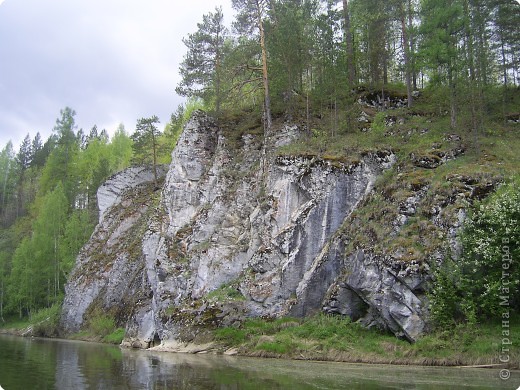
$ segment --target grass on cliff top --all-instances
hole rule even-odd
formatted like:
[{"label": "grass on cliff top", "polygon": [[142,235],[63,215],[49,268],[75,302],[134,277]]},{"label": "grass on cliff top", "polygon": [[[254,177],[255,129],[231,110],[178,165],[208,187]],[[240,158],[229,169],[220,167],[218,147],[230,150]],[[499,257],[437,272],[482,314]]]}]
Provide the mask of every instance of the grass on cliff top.
[{"label": "grass on cliff top", "polygon": [[[306,135],[289,145],[280,148],[277,153],[281,155],[302,155],[315,156],[328,160],[348,161],[357,159],[364,153],[381,150],[393,150],[402,164],[408,162],[411,152],[420,155],[428,155],[434,152],[447,152],[460,144],[464,149],[464,162],[455,168],[460,172],[497,172],[507,175],[520,171],[520,155],[516,152],[520,146],[519,124],[504,122],[501,113],[503,109],[501,102],[491,102],[482,119],[482,126],[476,137],[472,129],[469,107],[461,106],[456,129],[450,128],[449,108],[445,99],[436,90],[423,90],[412,108],[387,109],[382,111],[353,102],[339,103],[336,110],[312,108],[309,121],[302,112],[295,121],[305,127],[310,128]],[[511,101],[506,110],[512,110],[520,104],[520,93],[511,90]],[[452,135],[460,136],[461,141],[453,141],[446,137]],[[363,113],[369,122],[358,122]]]},{"label": "grass on cliff top", "polygon": [[[284,156],[303,155],[320,158],[331,162],[347,164],[359,161],[368,153],[390,149],[397,157],[397,163],[379,177],[372,192],[357,208],[344,228],[344,232],[349,239],[348,253],[356,248],[367,248],[379,255],[389,255],[404,262],[417,261],[428,261],[431,254],[446,245],[446,231],[442,228],[456,222],[460,208],[465,208],[479,197],[466,185],[464,177],[482,188],[482,196],[487,196],[486,185],[496,188],[497,183],[509,180],[520,173],[520,150],[519,124],[504,122],[502,114],[503,108],[499,101],[490,103],[477,135],[472,131],[470,109],[462,106],[458,118],[458,127],[450,128],[449,108],[440,90],[424,90],[411,109],[404,107],[382,111],[356,103],[350,103],[351,109],[325,110],[304,123],[310,124],[310,131],[292,144],[279,148],[276,153]],[[408,216],[403,223],[402,214],[410,197],[418,197],[413,214]],[[512,90],[508,111],[520,105],[520,94]],[[443,158],[448,160],[429,168],[419,166],[417,160],[439,161]],[[436,215],[432,214],[439,204],[443,205],[442,221],[434,222]],[[359,122],[362,111],[367,122]]]},{"label": "grass on cliff top", "polygon": [[[214,334],[216,340],[226,348],[233,347],[240,349],[238,353],[251,356],[355,362],[430,365],[464,365],[499,364],[499,356],[502,346],[502,328],[500,324],[483,324],[475,326],[461,325],[448,330],[428,335],[411,344],[386,333],[366,329],[344,317],[321,314],[307,319],[283,318],[274,320],[250,319],[239,328],[230,327],[217,329]],[[511,368],[520,368],[520,321],[511,321],[510,338],[512,346],[509,352]]]}]

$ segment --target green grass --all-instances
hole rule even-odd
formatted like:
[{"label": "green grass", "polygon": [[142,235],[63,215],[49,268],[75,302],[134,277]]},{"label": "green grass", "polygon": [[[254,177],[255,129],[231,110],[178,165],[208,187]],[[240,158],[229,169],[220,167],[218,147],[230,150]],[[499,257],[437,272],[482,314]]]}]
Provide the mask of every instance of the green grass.
[{"label": "green grass", "polygon": [[91,312],[88,318],[88,326],[86,330],[92,337],[97,338],[104,340],[107,338],[110,340],[116,340],[121,334],[122,331],[124,336],[124,329],[118,328],[116,324],[116,321],[113,315],[104,312],[98,308]]},{"label": "green grass", "polygon": [[230,283],[223,285],[217,289],[210,292],[205,296],[208,301],[215,302],[242,301],[246,299],[236,286],[239,283],[234,284]]},{"label": "green grass", "polygon": [[7,318],[5,322],[1,323],[0,324],[0,329],[11,330],[11,329],[15,330],[19,330],[26,329],[31,324],[29,319],[27,318],[21,318],[23,319],[15,318]]},{"label": "green grass", "polygon": [[[493,323],[474,325],[458,325],[451,329],[428,334],[412,344],[384,332],[366,329],[344,317],[321,314],[307,319],[282,318],[274,320],[260,319],[251,319],[244,322],[240,328],[221,328],[214,331],[215,340],[227,347],[238,347],[242,354],[256,356],[284,357],[288,358],[380,363],[451,365],[497,364],[499,351],[501,347],[502,333],[501,324]],[[513,368],[520,368],[520,321],[512,321],[511,336],[513,347],[510,355]]]},{"label": "green grass", "polygon": [[[520,157],[516,151],[520,145],[520,139],[516,136],[518,125],[505,123],[490,115],[484,118],[483,126],[478,135],[478,145],[474,145],[474,136],[466,118],[468,114],[462,111],[458,127],[451,130],[449,115],[438,113],[445,111],[445,107],[439,108],[437,91],[426,91],[416,100],[412,108],[389,109],[383,112],[360,106],[354,108],[345,106],[340,108],[338,130],[331,136],[329,114],[322,115],[322,119],[314,118],[312,124],[313,131],[307,136],[278,150],[279,155],[305,155],[350,160],[365,152],[386,149],[394,150],[402,160],[409,159],[410,153],[428,154],[435,150],[448,151],[457,143],[446,139],[447,134],[456,134],[462,138],[462,144],[466,151],[466,156],[470,156],[469,167],[471,171],[478,167],[487,170],[509,172],[519,170]],[[352,110],[369,112],[371,122],[368,126],[359,122],[342,120],[342,112]],[[391,118],[403,121],[390,126],[385,123]],[[501,107],[495,107],[491,112],[500,111]],[[520,104],[520,99],[516,95],[516,104]]]},{"label": "green grass", "polygon": [[34,312],[30,318],[26,317],[22,318],[8,318],[6,322],[0,324],[0,328],[16,333],[24,331],[32,326],[32,333],[34,336],[49,337],[56,337],[58,334],[59,323],[62,305],[61,301],[48,308],[44,308]]},{"label": "green grass", "polygon": [[123,328],[117,328],[111,333],[105,336],[103,339],[104,342],[112,344],[121,344],[125,336],[125,329]]},{"label": "green grass", "polygon": [[113,320],[105,318],[100,320],[99,318],[90,321],[90,325],[88,329],[84,329],[74,334],[68,335],[68,339],[79,340],[93,341],[119,345],[122,342],[125,336],[125,328],[116,328],[113,322]]},{"label": "green grass", "polygon": [[40,336],[48,337],[52,337],[57,336],[58,332],[59,322],[61,313],[62,303],[60,302],[55,304],[49,308],[39,310],[38,312],[33,315],[30,322],[33,327],[33,335]]}]

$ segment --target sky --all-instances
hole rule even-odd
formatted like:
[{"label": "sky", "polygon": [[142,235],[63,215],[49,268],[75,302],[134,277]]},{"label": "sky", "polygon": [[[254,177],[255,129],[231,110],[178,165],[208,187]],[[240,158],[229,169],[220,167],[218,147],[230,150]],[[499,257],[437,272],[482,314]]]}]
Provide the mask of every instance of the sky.
[{"label": "sky", "polygon": [[170,116],[185,99],[176,95],[175,88],[180,80],[179,65],[187,51],[181,39],[196,31],[203,15],[214,11],[216,6],[223,6],[224,23],[229,26],[233,16],[230,0],[44,0],[0,0],[0,149],[12,140],[16,151],[24,137],[29,133],[33,138],[39,131],[44,141],[51,133],[62,108],[69,107],[76,111],[76,125],[87,133],[94,125],[112,134],[121,122],[128,132],[133,133],[137,119],[157,115],[163,127],[169,120]]}]

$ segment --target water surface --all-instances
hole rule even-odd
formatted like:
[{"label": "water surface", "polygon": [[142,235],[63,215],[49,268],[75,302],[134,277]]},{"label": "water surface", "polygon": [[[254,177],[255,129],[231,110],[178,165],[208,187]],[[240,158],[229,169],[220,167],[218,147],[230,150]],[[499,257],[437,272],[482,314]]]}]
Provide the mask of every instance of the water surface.
[{"label": "water surface", "polygon": [[499,380],[499,370],[396,366],[294,361],[206,355],[193,355],[123,349],[113,346],[73,341],[23,338],[0,335],[0,385],[6,390],[51,389],[216,389],[234,390],[249,389],[255,390],[292,389],[480,389],[516,389],[520,384],[520,372],[514,372],[508,381]]}]

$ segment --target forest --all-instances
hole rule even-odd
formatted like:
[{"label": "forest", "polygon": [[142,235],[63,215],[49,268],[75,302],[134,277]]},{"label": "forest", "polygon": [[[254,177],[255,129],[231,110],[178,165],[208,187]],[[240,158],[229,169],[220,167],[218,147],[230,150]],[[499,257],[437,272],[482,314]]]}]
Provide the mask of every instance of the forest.
[{"label": "forest", "polygon": [[518,121],[520,113],[511,103],[520,92],[520,4],[514,0],[231,0],[237,16],[228,27],[220,7],[202,17],[192,33],[182,39],[187,49],[179,70],[181,81],[174,91],[188,99],[186,104],[178,107],[163,130],[159,130],[157,116],[139,119],[130,134],[122,124],[112,136],[95,126],[90,130],[77,129],[72,108],[66,107],[59,114],[51,136],[47,140],[28,134],[16,151],[10,142],[0,151],[0,323],[9,318],[29,317],[39,310],[62,302],[67,277],[83,244],[88,240],[97,221],[96,190],[109,176],[133,164],[167,164],[179,133],[194,109],[201,108],[224,120],[238,110],[260,113],[265,133],[269,134],[274,116],[282,111],[289,120],[299,121],[313,135],[311,117],[330,117],[326,134],[335,135],[353,119],[352,110],[362,90],[377,91],[381,103],[378,109],[385,110],[385,98],[401,90],[408,109],[413,109],[418,92],[427,91],[438,112],[449,117],[449,128],[470,134],[475,154],[490,117],[500,122]]}]

